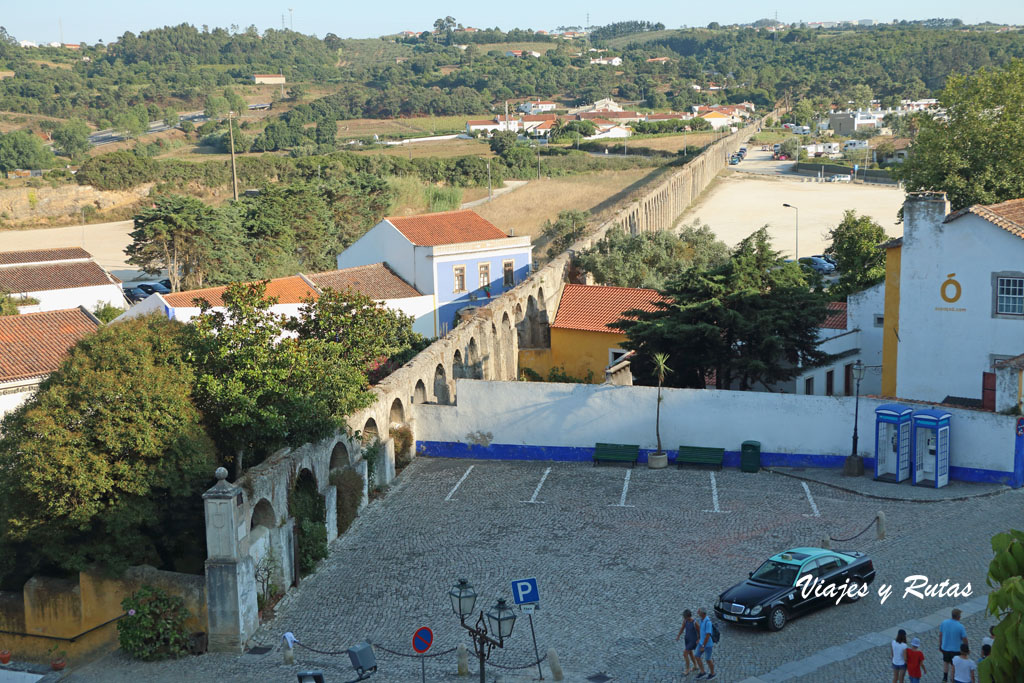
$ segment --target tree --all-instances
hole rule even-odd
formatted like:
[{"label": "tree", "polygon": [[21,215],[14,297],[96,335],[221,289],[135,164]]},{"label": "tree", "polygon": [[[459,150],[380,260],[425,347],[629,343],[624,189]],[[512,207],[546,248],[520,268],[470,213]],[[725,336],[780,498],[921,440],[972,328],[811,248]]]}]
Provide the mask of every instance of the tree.
[{"label": "tree", "polygon": [[793,137],[787,137],[781,142],[780,152],[787,155],[789,159],[795,160],[799,160],[799,155],[802,150],[799,138]]},{"label": "tree", "polygon": [[872,88],[864,83],[860,83],[851,87],[847,93],[847,99],[851,107],[855,109],[865,109],[870,107],[871,101],[873,94]]},{"label": "tree", "polygon": [[230,109],[228,100],[224,96],[211,95],[206,98],[205,102],[204,113],[207,118],[212,120],[221,118],[226,115]]},{"label": "tree", "polygon": [[830,293],[840,298],[844,298],[848,295],[868,288],[884,280],[885,276],[885,252],[877,247],[888,239],[884,229],[868,216],[859,216],[852,210],[845,210],[842,222],[829,231],[830,246],[826,248],[825,254],[835,257],[840,275],[840,281],[830,289]]},{"label": "tree", "polygon": [[553,259],[566,250],[578,239],[583,235],[586,230],[589,215],[586,211],[572,210],[562,210],[555,221],[545,221],[542,232],[543,236],[549,240],[548,257]]},{"label": "tree", "polygon": [[982,69],[972,76],[950,75],[939,98],[947,118],[918,118],[919,131],[906,161],[895,169],[894,174],[904,182],[908,191],[946,191],[953,211],[975,204],[989,204],[1024,197],[1024,169],[1018,160],[1024,157],[1024,61],[1015,58],[1003,69]]},{"label": "tree", "polygon": [[663,453],[660,435],[660,405],[662,401],[661,391],[663,382],[666,375],[671,371],[667,364],[668,359],[668,355],[664,353],[655,353],[653,357],[653,369],[657,379],[657,388],[658,386],[656,413],[656,426],[657,454]]},{"label": "tree", "polygon": [[650,383],[657,378],[648,360],[656,353],[672,354],[676,359],[673,386],[703,388],[708,377],[715,375],[717,388],[748,390],[758,385],[767,386],[790,380],[807,369],[831,361],[831,356],[819,350],[818,330],[827,313],[827,296],[820,290],[811,289],[798,263],[784,263],[779,253],[772,249],[765,227],[739,243],[727,264],[707,271],[689,268],[664,290],[670,302],[657,304],[657,311],[628,310],[623,319],[611,325],[629,336],[623,346],[638,353],[632,369],[640,380]]},{"label": "tree", "polygon": [[344,354],[342,344],[319,339],[283,337],[282,319],[270,310],[276,299],[266,297],[266,282],[229,285],[222,296],[223,310],[215,310],[206,302],[202,302],[202,313],[187,327],[186,344],[195,372],[195,395],[208,430],[224,461],[233,462],[236,478],[247,465],[254,466],[278,448],[319,441],[344,426],[344,416],[373,402],[373,396],[367,389],[366,378]]},{"label": "tree", "polygon": [[987,582],[990,587],[998,586],[988,596],[988,613],[1000,619],[995,628],[991,655],[979,664],[979,681],[983,682],[1021,680],[1024,676],[1024,652],[1020,647],[1024,625],[1024,532],[1017,529],[995,535],[991,540],[994,556],[989,567]]},{"label": "tree", "polygon": [[228,245],[224,241],[231,239],[222,228],[217,211],[196,198],[173,195],[158,198],[152,208],[144,209],[133,218],[132,242],[125,250],[130,264],[138,266],[151,275],[166,270],[171,281],[172,291],[202,287],[208,277],[214,255]]},{"label": "tree", "polygon": [[181,122],[178,111],[173,107],[165,107],[162,112],[162,119],[166,125],[172,128],[178,127]]},{"label": "tree", "polygon": [[338,291],[326,287],[317,298],[305,302],[298,316],[285,324],[286,329],[296,332],[299,338],[332,342],[338,346],[343,357],[362,372],[375,373],[388,359],[399,364],[407,361],[406,352],[422,350],[427,345],[424,337],[412,331],[413,318],[401,312],[386,308],[383,303],[374,300],[354,290]]},{"label": "tree", "polygon": [[86,123],[80,119],[73,118],[55,128],[52,134],[53,141],[57,149],[61,151],[65,156],[73,158],[81,155],[88,151],[92,146],[89,140],[90,129]]},{"label": "tree", "polygon": [[81,185],[89,185],[101,190],[126,190],[153,179],[156,173],[155,165],[152,160],[140,157],[127,151],[123,150],[88,158],[81,166],[75,177],[77,183]]},{"label": "tree", "polygon": [[34,397],[4,418],[0,445],[0,530],[0,580],[17,585],[38,569],[80,570],[95,563],[113,569],[146,562],[170,569],[187,556],[199,562],[204,555],[201,495],[215,467],[213,446],[203,430],[199,412],[192,399],[192,375],[181,345],[182,326],[159,315],[104,326],[78,343],[58,369],[43,382]]},{"label": "tree", "polygon": [[502,130],[494,132],[489,143],[491,151],[500,156],[505,157],[508,151],[518,143],[518,135],[514,131],[506,130]]},{"label": "tree", "polygon": [[666,231],[644,232],[633,235],[627,233],[620,227],[615,227],[590,248],[579,253],[576,258],[577,267],[593,276],[598,284],[663,289],[669,281],[688,268],[703,270],[722,265],[728,261],[729,252],[725,244],[717,240],[708,226],[695,223],[683,227],[678,234]]},{"label": "tree", "polygon": [[16,130],[6,134],[0,134],[0,173],[16,169],[38,169],[47,168],[52,165],[53,156],[43,145],[42,141],[30,132],[20,130]]},{"label": "tree", "polygon": [[290,86],[287,92],[289,98],[295,101],[300,101],[307,95],[307,89],[303,84],[295,83]]}]

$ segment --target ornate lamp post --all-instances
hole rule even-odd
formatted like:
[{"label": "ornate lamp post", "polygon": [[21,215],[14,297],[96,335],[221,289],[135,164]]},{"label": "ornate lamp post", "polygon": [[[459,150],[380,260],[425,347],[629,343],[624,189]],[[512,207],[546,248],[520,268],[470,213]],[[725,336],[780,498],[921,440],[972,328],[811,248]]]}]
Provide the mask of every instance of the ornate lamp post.
[{"label": "ornate lamp post", "polygon": [[864,471],[863,459],[858,454],[858,432],[859,410],[859,396],[860,384],[865,375],[866,367],[861,360],[857,360],[852,369],[852,373],[855,380],[855,416],[852,440],[852,449],[851,454],[844,463],[844,476],[862,476]]},{"label": "ornate lamp post", "polygon": [[499,598],[496,603],[486,614],[481,610],[475,625],[466,624],[466,619],[472,616],[478,596],[467,580],[461,579],[448,591],[454,613],[460,617],[460,623],[469,633],[473,641],[474,651],[479,660],[480,683],[486,683],[485,674],[485,663],[494,647],[503,648],[503,640],[511,636],[516,618],[515,612],[504,600]]}]

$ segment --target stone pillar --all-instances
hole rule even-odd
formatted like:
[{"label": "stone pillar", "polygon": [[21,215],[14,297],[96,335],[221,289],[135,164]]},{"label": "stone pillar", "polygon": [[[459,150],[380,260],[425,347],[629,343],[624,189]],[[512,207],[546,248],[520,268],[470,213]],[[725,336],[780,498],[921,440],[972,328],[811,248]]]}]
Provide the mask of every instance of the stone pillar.
[{"label": "stone pillar", "polygon": [[226,482],[227,471],[224,467],[216,470],[217,483],[203,495],[205,512],[208,558],[205,564],[209,651],[242,652],[247,641],[258,627],[257,590],[252,559],[240,544],[247,536],[242,489]]},{"label": "stone pillar", "polygon": [[327,542],[330,543],[338,537],[337,514],[337,487],[330,485],[324,488],[323,494],[327,513],[326,518]]}]

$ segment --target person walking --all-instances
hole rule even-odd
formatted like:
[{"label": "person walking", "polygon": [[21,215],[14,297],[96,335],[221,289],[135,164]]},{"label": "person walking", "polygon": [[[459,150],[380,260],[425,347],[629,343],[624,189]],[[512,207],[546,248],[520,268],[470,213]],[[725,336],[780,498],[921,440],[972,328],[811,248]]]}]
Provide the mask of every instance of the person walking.
[{"label": "person walking", "polygon": [[969,647],[967,643],[961,645],[959,654],[952,660],[953,676],[954,683],[976,683],[976,678],[977,664],[969,656]]},{"label": "person walking", "polygon": [[891,683],[903,683],[907,671],[906,652],[908,647],[907,643],[906,632],[904,629],[900,629],[897,634],[896,638],[891,642],[893,679]]},{"label": "person walking", "polygon": [[[702,672],[696,676],[696,679],[701,679],[710,680],[716,677],[714,661],[713,660],[713,643],[712,636],[713,626],[710,618],[704,608],[698,608],[698,616],[700,621],[699,640],[696,652],[696,658]],[[709,670],[706,674],[704,671],[702,657],[707,663]]]},{"label": "person walking", "polygon": [[924,661],[925,656],[921,649],[921,643],[920,639],[915,637],[911,640],[909,648],[905,651],[906,667],[906,673],[909,683],[920,683],[921,678],[926,672]]},{"label": "person walking", "polygon": [[966,646],[968,642],[965,628],[960,622],[961,610],[954,608],[951,613],[951,618],[944,620],[940,625],[940,649],[943,660],[943,683],[947,682],[953,659],[960,654],[961,646]]},{"label": "person walking", "polygon": [[683,622],[675,641],[679,641],[680,637],[684,636],[684,660],[686,664],[686,669],[683,676],[687,676],[692,672],[703,668],[698,666],[698,661],[694,655],[698,640],[698,625],[692,617],[692,612],[687,608],[683,613]]}]

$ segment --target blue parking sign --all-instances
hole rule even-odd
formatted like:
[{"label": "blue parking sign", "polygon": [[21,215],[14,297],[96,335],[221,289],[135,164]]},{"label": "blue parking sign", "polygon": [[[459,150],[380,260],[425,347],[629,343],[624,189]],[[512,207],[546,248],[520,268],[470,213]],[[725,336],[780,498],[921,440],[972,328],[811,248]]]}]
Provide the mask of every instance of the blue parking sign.
[{"label": "blue parking sign", "polygon": [[512,594],[516,605],[539,602],[539,593],[536,578],[528,578],[526,579],[512,581]]}]

